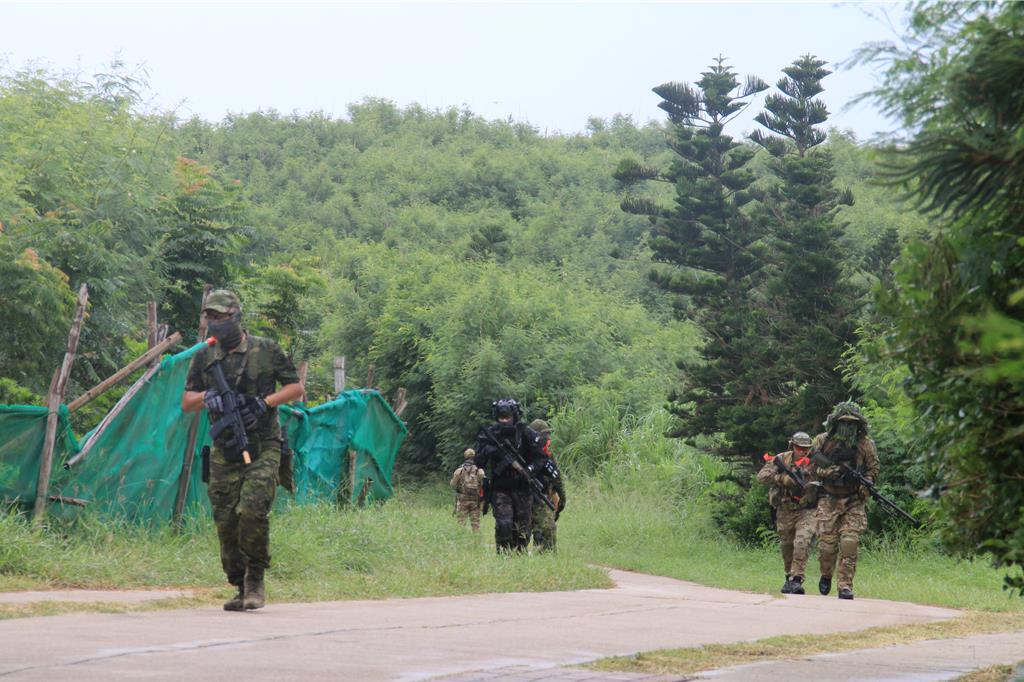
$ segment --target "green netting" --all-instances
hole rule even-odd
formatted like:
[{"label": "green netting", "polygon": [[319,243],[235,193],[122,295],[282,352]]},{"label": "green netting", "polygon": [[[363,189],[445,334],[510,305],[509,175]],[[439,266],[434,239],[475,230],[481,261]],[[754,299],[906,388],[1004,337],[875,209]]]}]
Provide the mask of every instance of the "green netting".
[{"label": "green netting", "polygon": [[[180,404],[190,357],[206,344],[201,343],[183,352],[163,359],[157,371],[97,436],[95,428],[77,443],[68,423],[66,406],[62,406],[51,494],[88,501],[88,509],[144,523],[160,524],[171,520],[192,416],[181,411]],[[301,503],[344,497],[352,501],[385,499],[392,494],[391,475],[397,450],[406,434],[406,427],[376,391],[345,391],[334,400],[313,408],[284,406],[280,409],[281,424],[288,427],[295,456],[296,502]],[[30,506],[34,501],[47,409],[27,406],[0,406],[0,494],[7,500]],[[195,459],[185,506],[190,512],[209,508],[205,485],[201,483],[198,453],[209,440],[206,415],[200,421],[195,450]],[[66,471],[61,464],[88,446],[88,455]],[[50,507],[62,515],[80,512],[80,507]]]},{"label": "green netting", "polygon": [[[180,405],[191,356],[207,344],[200,343],[183,352],[163,359],[158,370],[132,398],[129,404],[114,418],[97,438],[94,429],[82,439],[81,449],[89,448],[88,455],[68,471],[58,472],[51,484],[64,496],[88,500],[91,510],[141,521],[158,523],[169,521],[173,512],[189,429],[194,415],[183,413]],[[209,507],[205,491],[200,481],[200,467],[193,466],[185,508]],[[208,440],[208,419],[200,418],[196,444],[196,454]]]},{"label": "green netting", "polygon": [[347,497],[350,502],[357,502],[361,496],[367,501],[389,498],[392,494],[391,475],[397,451],[407,432],[405,426],[376,391],[351,390],[342,393],[334,400],[310,409],[301,406],[281,408],[281,424],[288,429],[289,439],[295,452],[296,501],[300,503]]},{"label": "green netting", "polygon": [[[35,501],[41,454],[44,440],[48,409],[44,407],[16,405],[12,406],[0,405],[0,497],[6,504],[15,503],[25,507],[31,507]],[[58,414],[58,426],[54,454],[54,467],[59,468],[71,456],[78,452],[79,447],[70,425],[67,407],[61,404]]]}]

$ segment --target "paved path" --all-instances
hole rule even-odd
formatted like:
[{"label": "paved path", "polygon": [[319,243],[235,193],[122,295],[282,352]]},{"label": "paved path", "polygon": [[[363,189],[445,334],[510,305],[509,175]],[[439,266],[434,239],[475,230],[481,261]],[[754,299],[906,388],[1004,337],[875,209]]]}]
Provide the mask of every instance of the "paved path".
[{"label": "paved path", "polygon": [[195,592],[191,590],[55,590],[51,591],[28,591],[0,593],[0,604],[27,604],[41,602],[108,603],[139,603],[169,599],[193,595]]},{"label": "paved path", "polygon": [[271,605],[257,612],[229,613],[213,608],[118,614],[79,614],[0,621],[0,680],[74,679],[78,681],[134,678],[222,680],[228,670],[232,677],[249,679],[394,680],[401,682],[434,678],[487,679],[488,671],[533,671],[528,679],[584,679],[579,671],[558,671],[558,666],[651,649],[755,639],[789,633],[850,631],[871,627],[953,618],[955,610],[865,599],[848,602],[816,596],[782,598],[705,587],[670,579],[612,570],[616,589],[550,593],[515,593],[432,598]]}]

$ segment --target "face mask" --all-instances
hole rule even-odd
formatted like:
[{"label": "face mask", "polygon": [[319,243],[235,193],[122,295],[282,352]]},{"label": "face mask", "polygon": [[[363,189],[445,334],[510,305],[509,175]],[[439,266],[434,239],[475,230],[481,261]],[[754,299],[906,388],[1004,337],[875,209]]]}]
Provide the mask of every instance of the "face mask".
[{"label": "face mask", "polygon": [[847,421],[841,421],[836,425],[835,436],[836,440],[844,444],[851,445],[855,443],[857,436],[858,428],[859,424],[857,422],[845,420]]},{"label": "face mask", "polygon": [[230,350],[235,348],[240,344],[242,337],[242,330],[240,322],[240,313],[236,313],[227,319],[209,323],[208,328],[209,334],[215,337],[225,350]]}]

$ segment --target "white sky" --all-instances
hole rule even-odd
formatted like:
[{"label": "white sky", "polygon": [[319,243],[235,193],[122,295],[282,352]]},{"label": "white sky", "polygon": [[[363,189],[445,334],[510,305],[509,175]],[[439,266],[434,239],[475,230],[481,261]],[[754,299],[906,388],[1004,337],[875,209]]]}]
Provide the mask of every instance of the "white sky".
[{"label": "white sky", "polygon": [[[403,3],[52,3],[15,3],[0,1],[0,63],[7,73],[31,63],[58,71],[78,71],[87,76],[100,71],[116,57],[147,72],[153,108],[218,121],[226,114],[275,109],[282,113],[318,111],[344,118],[347,105],[368,96],[388,98],[403,106],[415,101],[429,108],[466,107],[488,119],[512,117],[548,132],[582,132],[589,117],[631,114],[638,123],[665,119],[650,88],[667,81],[695,81],[713,58],[722,53],[739,75],[754,74],[773,84],[792,60],[809,52],[835,65],[866,41],[896,39],[891,25],[867,15],[886,12],[897,21],[903,6],[890,3],[738,2],[699,3],[495,2]],[[824,81],[832,125],[852,129],[863,139],[894,127],[865,104],[844,112],[848,99],[872,87],[876,77],[861,66],[856,70],[838,70]]]}]

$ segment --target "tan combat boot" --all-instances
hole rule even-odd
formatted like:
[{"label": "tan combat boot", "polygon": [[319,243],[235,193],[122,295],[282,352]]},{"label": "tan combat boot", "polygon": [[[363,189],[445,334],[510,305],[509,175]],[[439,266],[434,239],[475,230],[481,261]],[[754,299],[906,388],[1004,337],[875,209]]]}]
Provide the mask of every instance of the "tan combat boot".
[{"label": "tan combat boot", "polygon": [[237,585],[237,594],[229,600],[223,604],[223,609],[227,611],[244,611],[243,601],[244,595],[243,585]]},{"label": "tan combat boot", "polygon": [[262,608],[265,604],[264,569],[251,567],[247,569],[244,582],[244,594],[243,605],[245,610],[252,610]]}]

